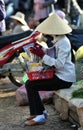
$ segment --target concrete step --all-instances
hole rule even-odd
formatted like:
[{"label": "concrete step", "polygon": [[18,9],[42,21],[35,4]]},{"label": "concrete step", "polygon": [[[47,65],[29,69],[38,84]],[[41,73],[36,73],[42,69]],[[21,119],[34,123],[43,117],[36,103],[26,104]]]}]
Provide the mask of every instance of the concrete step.
[{"label": "concrete step", "polygon": [[72,98],[72,93],[73,91],[78,89],[82,87],[83,87],[83,86],[79,85],[72,85],[71,88],[66,89],[62,89],[54,92],[55,93],[53,98],[53,102],[56,110],[60,113],[60,118],[63,120],[68,120],[79,127],[79,130],[83,130],[83,98]]}]

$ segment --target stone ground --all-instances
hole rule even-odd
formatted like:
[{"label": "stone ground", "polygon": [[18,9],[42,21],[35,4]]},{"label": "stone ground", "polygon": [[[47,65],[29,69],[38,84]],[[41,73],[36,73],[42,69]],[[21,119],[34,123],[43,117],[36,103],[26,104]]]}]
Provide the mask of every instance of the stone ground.
[{"label": "stone ground", "polygon": [[15,90],[18,88],[12,84],[6,77],[5,79],[1,79],[0,82],[0,130],[28,130],[26,129],[31,130],[40,130],[38,129],[43,130],[74,130],[74,129],[76,130],[76,128],[72,128],[71,125],[72,124],[68,121],[62,121],[59,117],[59,115],[54,108],[53,104],[45,104],[45,106],[49,114],[46,124],[42,125],[34,126],[29,127],[31,126],[24,127],[24,122],[27,117],[28,115],[29,117],[29,110],[28,106],[18,106],[16,102],[15,94]]}]

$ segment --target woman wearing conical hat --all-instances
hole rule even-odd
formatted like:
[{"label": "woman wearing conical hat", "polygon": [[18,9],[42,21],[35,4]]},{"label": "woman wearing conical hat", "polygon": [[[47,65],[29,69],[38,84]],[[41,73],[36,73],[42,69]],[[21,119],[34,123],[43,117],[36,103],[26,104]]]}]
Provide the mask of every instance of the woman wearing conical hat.
[{"label": "woman wearing conical hat", "polygon": [[53,67],[55,70],[54,76],[52,79],[48,79],[32,81],[28,80],[25,85],[28,95],[29,102],[30,108],[30,116],[24,124],[30,126],[46,123],[47,118],[47,114],[43,104],[42,105],[41,99],[38,92],[39,91],[45,90],[46,91],[63,89],[64,88],[70,88],[73,82],[75,82],[76,78],[75,71],[75,65],[72,61],[71,50],[71,45],[69,40],[66,36],[66,34],[70,33],[72,30],[67,23],[65,23],[57,14],[53,14],[50,16],[39,25],[37,25],[39,26],[35,29],[40,32],[44,35],[44,37],[48,35],[49,36],[54,40],[50,41],[52,46],[48,48],[46,52],[43,51],[41,47],[37,46],[33,47],[30,47],[30,51],[34,54],[35,54],[41,58],[43,63],[44,64],[48,66]]},{"label": "woman wearing conical hat", "polygon": [[23,12],[18,11],[18,13],[17,11],[15,15],[11,15],[10,18],[12,22],[12,25],[10,25],[11,27],[11,29],[7,31],[6,31],[4,35],[11,34],[15,34],[22,33],[22,32],[30,30],[30,29],[25,19],[25,14],[21,13]]}]

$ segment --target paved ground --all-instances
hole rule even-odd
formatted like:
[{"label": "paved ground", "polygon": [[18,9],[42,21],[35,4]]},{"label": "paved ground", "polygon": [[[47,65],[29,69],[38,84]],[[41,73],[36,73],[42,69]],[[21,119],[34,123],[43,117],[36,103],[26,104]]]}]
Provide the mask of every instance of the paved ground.
[{"label": "paved ground", "polygon": [[59,117],[59,115],[54,108],[54,106],[52,104],[46,105],[45,106],[49,114],[46,124],[42,125],[35,126],[31,127],[30,126],[28,127],[24,127],[24,124],[23,124],[25,120],[29,114],[29,111],[28,106],[18,106],[16,102],[15,94],[15,90],[18,88],[16,87],[11,83],[10,82],[8,79],[2,79],[4,80],[0,80],[0,130],[28,130],[26,129],[31,130],[40,130],[38,129],[43,130],[74,130],[71,126],[70,122],[66,121],[61,121]]}]

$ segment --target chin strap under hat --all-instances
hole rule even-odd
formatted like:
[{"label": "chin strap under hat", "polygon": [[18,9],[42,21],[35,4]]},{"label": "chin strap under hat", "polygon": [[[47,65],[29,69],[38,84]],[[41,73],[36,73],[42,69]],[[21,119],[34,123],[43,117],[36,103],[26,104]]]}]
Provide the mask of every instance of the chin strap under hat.
[{"label": "chin strap under hat", "polygon": [[64,20],[63,20],[55,13],[50,16],[40,24],[36,27],[36,30],[42,33],[50,35],[52,34],[55,35],[62,35],[70,33],[72,30],[69,25],[64,22]]}]

